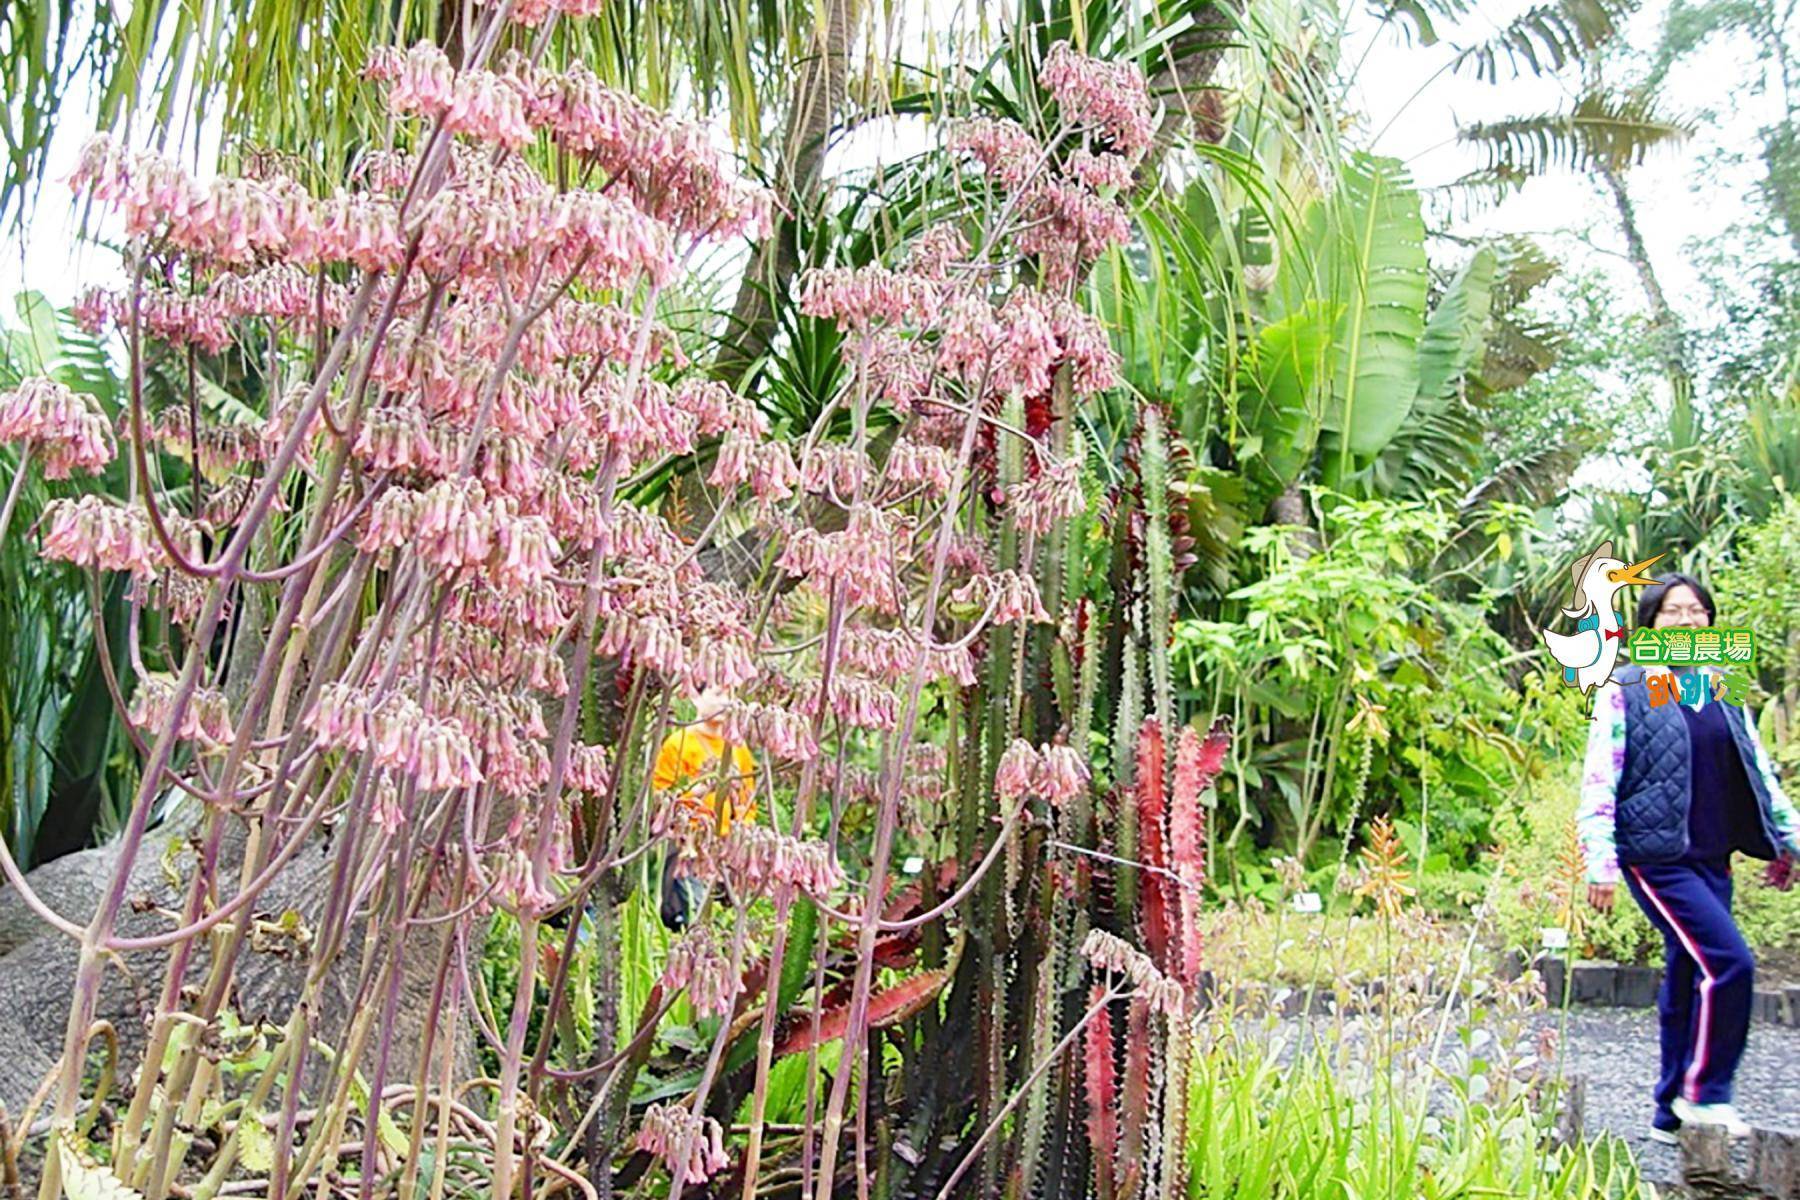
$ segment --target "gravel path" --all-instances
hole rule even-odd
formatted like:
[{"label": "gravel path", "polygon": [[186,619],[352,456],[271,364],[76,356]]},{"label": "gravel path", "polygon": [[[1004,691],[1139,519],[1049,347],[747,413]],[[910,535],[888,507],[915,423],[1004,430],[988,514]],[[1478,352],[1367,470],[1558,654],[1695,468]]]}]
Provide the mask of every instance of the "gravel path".
[{"label": "gravel path", "polygon": [[[1658,1071],[1658,1033],[1654,1010],[1571,1009],[1566,1027],[1567,1071],[1587,1075],[1586,1118],[1588,1133],[1610,1132],[1629,1142],[1647,1177],[1664,1182],[1676,1177],[1676,1149],[1647,1140],[1652,1109],[1651,1094]],[[1800,1029],[1755,1022],[1736,1079],[1735,1104],[1752,1124],[1800,1131]]]}]

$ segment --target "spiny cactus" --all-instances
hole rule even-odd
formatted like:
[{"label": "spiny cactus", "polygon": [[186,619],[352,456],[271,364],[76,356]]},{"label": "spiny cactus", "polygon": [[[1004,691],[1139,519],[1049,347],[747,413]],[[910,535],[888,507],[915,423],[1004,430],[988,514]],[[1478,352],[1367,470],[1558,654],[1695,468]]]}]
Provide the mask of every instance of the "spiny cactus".
[{"label": "spiny cactus", "polygon": [[1141,474],[1145,524],[1144,540],[1149,649],[1154,712],[1166,730],[1174,725],[1170,655],[1175,583],[1168,510],[1168,476],[1169,454],[1161,411],[1152,404],[1142,409]]}]

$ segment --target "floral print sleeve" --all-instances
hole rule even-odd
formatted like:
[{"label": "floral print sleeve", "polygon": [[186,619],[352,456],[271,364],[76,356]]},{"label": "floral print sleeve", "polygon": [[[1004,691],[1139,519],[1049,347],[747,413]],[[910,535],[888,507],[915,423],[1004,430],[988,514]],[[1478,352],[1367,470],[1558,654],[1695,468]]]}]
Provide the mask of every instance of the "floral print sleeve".
[{"label": "floral print sleeve", "polygon": [[1755,764],[1771,800],[1771,817],[1781,844],[1777,849],[1800,856],[1800,813],[1784,792],[1775,773],[1772,761],[1762,745],[1754,715],[1745,709],[1745,722],[1754,752]]},{"label": "floral print sleeve", "polygon": [[1606,683],[1596,693],[1592,720],[1584,761],[1576,828],[1590,883],[1615,884],[1620,876],[1616,850],[1615,820],[1617,783],[1624,770],[1626,709],[1623,689],[1616,683]]}]

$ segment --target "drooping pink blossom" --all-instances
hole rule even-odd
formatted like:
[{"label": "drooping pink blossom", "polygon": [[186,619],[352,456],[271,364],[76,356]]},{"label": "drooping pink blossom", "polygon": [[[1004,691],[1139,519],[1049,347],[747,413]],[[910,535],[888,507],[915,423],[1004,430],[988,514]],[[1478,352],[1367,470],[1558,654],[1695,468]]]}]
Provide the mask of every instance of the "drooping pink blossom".
[{"label": "drooping pink blossom", "polygon": [[1149,147],[1154,133],[1151,104],[1144,75],[1133,64],[1108,62],[1079,54],[1065,41],[1053,45],[1038,75],[1039,83],[1056,98],[1064,123],[1091,128],[1106,140],[1108,149],[1133,160]]},{"label": "drooping pink blossom", "polygon": [[1172,1019],[1183,1017],[1187,995],[1179,982],[1166,976],[1147,955],[1115,935],[1100,929],[1090,930],[1081,948],[1082,955],[1094,968],[1122,976],[1131,981],[1153,1009],[1160,1010]]},{"label": "drooping pink blossom", "polygon": [[996,772],[995,794],[1003,800],[1016,800],[1032,795],[1038,784],[1041,773],[1041,761],[1037,751],[1024,739],[1014,739],[1003,753]]},{"label": "drooping pink blossom", "polygon": [[458,721],[439,718],[427,718],[416,730],[412,771],[418,787],[427,791],[474,786],[483,779],[467,734]]},{"label": "drooping pink blossom", "polygon": [[165,556],[151,529],[148,516],[141,507],[120,505],[98,495],[89,494],[76,499],[55,498],[45,506],[42,550],[45,557],[106,570],[127,571],[140,578],[149,578],[165,563]]},{"label": "drooping pink blossom", "polygon": [[424,493],[420,501],[413,533],[415,548],[424,560],[446,570],[478,565],[488,558],[492,548],[494,532],[494,515],[481,484],[475,480],[442,480]]},{"label": "drooping pink blossom", "polygon": [[1064,165],[1065,173],[1095,192],[1115,192],[1130,188],[1132,181],[1130,162],[1121,155],[1109,153],[1096,154],[1084,149],[1075,151]]},{"label": "drooping pink blossom", "polygon": [[1033,477],[1013,488],[1007,497],[1019,529],[1041,534],[1046,533],[1059,522],[1084,511],[1085,497],[1080,484],[1080,463],[1072,458],[1050,462]]},{"label": "drooping pink blossom", "polygon": [[[731,1162],[723,1147],[721,1126],[714,1118],[698,1118],[683,1105],[652,1103],[645,1113],[635,1143],[638,1149],[662,1158],[677,1186],[702,1183],[712,1175],[727,1168]],[[686,1162],[671,1161],[675,1156],[683,1154],[685,1146]]]},{"label": "drooping pink blossom", "polygon": [[972,604],[991,610],[990,620],[997,625],[1026,622],[1047,623],[1051,620],[1044,608],[1035,582],[1031,576],[1016,570],[1009,569],[975,576],[952,594],[952,600],[960,604]]},{"label": "drooping pink blossom", "polygon": [[786,571],[819,581],[844,583],[850,604],[866,605],[885,613],[897,613],[900,599],[895,570],[904,525],[899,515],[867,504],[859,504],[852,506],[845,530],[824,534],[810,527],[799,528],[790,537],[778,564]]},{"label": "drooping pink blossom", "polygon": [[817,757],[819,749],[810,732],[809,723],[803,715],[787,707],[755,703],[738,703],[729,710],[725,718],[728,741],[763,750],[775,757],[795,762],[805,762]]},{"label": "drooping pink blossom", "polygon": [[368,693],[344,681],[338,680],[326,684],[320,691],[319,699],[303,721],[303,726],[313,732],[323,749],[339,749],[360,752],[368,747],[370,717]]},{"label": "drooping pink blossom", "polygon": [[742,987],[740,979],[732,972],[729,958],[717,944],[709,927],[699,924],[682,936],[670,949],[661,979],[666,990],[686,990],[696,1015],[705,1018],[723,1018],[729,1016]]},{"label": "drooping pink blossom", "polygon": [[[226,698],[219,689],[202,686],[192,690],[175,731],[176,738],[195,743],[203,749],[216,749],[232,739],[233,727]],[[173,712],[178,685],[174,676],[166,673],[152,673],[138,678],[127,714],[128,721],[135,727],[151,735],[161,733]]]},{"label": "drooping pink blossom", "polygon": [[1037,786],[1043,796],[1058,807],[1085,793],[1088,785],[1089,773],[1086,763],[1073,747],[1063,744],[1053,744],[1043,748],[1040,757],[1040,768]]},{"label": "drooping pink blossom", "polygon": [[977,161],[986,173],[1007,190],[1017,190],[1042,166],[1044,159],[1042,147],[1035,138],[1016,122],[1008,119],[978,118],[959,123],[953,130],[949,144],[950,151],[967,153]]},{"label": "drooping pink blossom", "polygon": [[816,445],[805,453],[800,463],[800,480],[803,490],[814,493],[827,493],[845,502],[858,495],[870,474],[871,467],[867,454],[859,447],[844,443],[825,443]]},{"label": "drooping pink blossom", "polygon": [[928,316],[938,299],[938,289],[934,282],[921,276],[873,265],[860,268],[825,268],[808,271],[801,282],[800,312],[808,316],[833,319],[841,330],[867,331],[875,327],[905,324]]},{"label": "drooping pink blossom", "polygon": [[902,437],[894,442],[885,465],[886,479],[907,491],[921,487],[931,495],[945,495],[954,481],[955,456],[945,448]]},{"label": "drooping pink blossom", "polygon": [[726,881],[736,896],[804,894],[818,900],[828,900],[844,883],[843,871],[824,842],[781,834],[766,826],[747,821],[733,823],[728,835],[708,839],[700,848],[708,868]]}]

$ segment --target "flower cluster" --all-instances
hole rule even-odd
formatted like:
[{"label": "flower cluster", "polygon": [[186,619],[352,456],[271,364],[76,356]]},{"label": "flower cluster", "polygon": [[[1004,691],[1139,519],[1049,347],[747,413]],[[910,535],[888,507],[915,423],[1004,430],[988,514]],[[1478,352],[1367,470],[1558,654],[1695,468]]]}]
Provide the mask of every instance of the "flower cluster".
[{"label": "flower cluster", "polygon": [[1088,786],[1089,770],[1075,748],[1062,744],[1050,744],[1036,749],[1023,739],[1015,739],[1002,755],[995,777],[995,793],[1004,800],[1016,800],[1029,796],[1040,796],[1059,806],[1083,794]]},{"label": "flower cluster", "polygon": [[895,564],[904,559],[905,520],[893,511],[860,503],[851,508],[846,529],[825,533],[811,527],[796,528],[788,539],[778,564],[783,570],[827,584],[843,584],[848,602],[888,614],[898,614],[901,598]]},{"label": "flower cluster", "polygon": [[1089,932],[1081,948],[1082,955],[1095,969],[1110,972],[1130,980],[1153,1010],[1160,1011],[1173,1020],[1183,1018],[1186,1006],[1186,991],[1178,981],[1165,975],[1148,956],[1118,937],[1103,930],[1096,929]]},{"label": "flower cluster", "polygon": [[573,153],[599,166],[609,177],[627,180],[643,210],[685,234],[718,237],[765,237],[771,228],[773,197],[767,190],[737,178],[701,126],[674,120],[627,93],[607,87],[579,63],[564,72],[533,74],[528,109],[532,123],[551,132]]},{"label": "flower cluster", "polygon": [[959,124],[953,131],[948,147],[954,152],[967,153],[979,163],[987,174],[1009,191],[1018,191],[1043,167],[1045,159],[1042,147],[1036,139],[1014,120],[977,118]]},{"label": "flower cluster", "polygon": [[691,929],[670,948],[662,978],[663,986],[669,990],[686,989],[695,1013],[701,1017],[724,1018],[729,1016],[742,986],[737,976],[733,974],[728,956],[718,947],[710,929],[703,924]]},{"label": "flower cluster", "polygon": [[1038,259],[1041,276],[1052,289],[1062,290],[1073,281],[1078,265],[1093,261],[1109,247],[1123,243],[1129,237],[1129,221],[1119,196],[1130,188],[1132,167],[1150,146],[1155,131],[1144,75],[1129,64],[1112,64],[1080,55],[1060,42],[1048,54],[1038,79],[1057,101],[1064,127],[1085,134],[1088,144],[1073,150],[1062,163],[1052,163],[1040,142],[1015,121],[980,118],[961,123],[950,141],[951,150],[969,155],[1001,189],[1011,194],[1023,220],[1013,242],[1018,252]]},{"label": "flower cluster", "polygon": [[736,704],[726,715],[725,722],[727,741],[763,750],[778,758],[795,762],[810,761],[818,756],[819,748],[811,733],[810,724],[802,715],[785,706],[750,702]]},{"label": "flower cluster", "polygon": [[803,280],[798,309],[803,315],[834,320],[840,330],[863,332],[878,326],[896,326],[927,322],[942,297],[939,283],[927,275],[875,266],[860,268],[823,268],[809,271]]},{"label": "flower cluster", "polygon": [[975,576],[952,594],[953,602],[985,608],[992,622],[998,625],[1015,624],[1025,622],[1048,623],[1051,619],[1043,607],[1038,588],[1031,576],[1018,570],[1009,569]]},{"label": "flower cluster", "polygon": [[[215,688],[197,686],[182,713],[181,720],[175,729],[175,737],[207,749],[219,748],[233,737],[233,726],[224,693]],[[172,675],[160,672],[138,677],[127,716],[129,723],[138,729],[152,732],[160,730],[166,723],[172,711],[178,684]]]},{"label": "flower cluster", "polygon": [[823,842],[783,835],[768,827],[750,822],[736,822],[725,837],[707,839],[698,847],[703,870],[724,879],[738,897],[803,894],[825,901],[844,883],[843,871]]},{"label": "flower cluster", "polygon": [[375,765],[407,773],[425,791],[475,786],[485,779],[466,721],[453,716],[429,716],[410,696],[397,691],[381,696],[374,689],[353,687],[340,680],[322,687],[319,699],[302,722],[317,738],[321,749],[369,752]]},{"label": "flower cluster", "polygon": [[[239,267],[281,264],[309,269],[343,263],[369,271],[392,271],[406,258],[398,198],[380,193],[344,191],[316,200],[291,180],[226,178],[202,185],[163,155],[131,152],[104,134],[89,142],[71,179],[72,186],[122,210],[129,235],[150,237],[205,263]],[[417,262],[437,278],[515,275],[522,263],[544,264],[559,277],[579,277],[597,288],[623,287],[641,275],[665,279],[674,264],[669,228],[624,199],[596,190],[560,191],[515,163],[491,167],[478,158],[463,156],[451,182],[425,202]],[[152,289],[138,303],[148,327],[215,347],[232,305],[266,299],[285,310],[289,297],[278,292],[252,298],[210,292],[190,298]]]},{"label": "flower cluster", "polygon": [[1106,140],[1109,150],[1127,159],[1135,159],[1149,147],[1154,133],[1151,106],[1144,75],[1130,64],[1108,62],[1080,54],[1064,41],[1052,46],[1039,73],[1039,82],[1056,98],[1065,123],[1094,130]]},{"label": "flower cluster", "polygon": [[[731,1162],[723,1147],[721,1125],[713,1118],[699,1118],[681,1104],[656,1104],[648,1106],[635,1143],[638,1149],[663,1158],[678,1187],[692,1183],[703,1183],[709,1176],[727,1168]],[[685,1152],[686,1162],[671,1161],[676,1156]]]},{"label": "flower cluster", "polygon": [[75,393],[67,386],[47,378],[35,377],[23,380],[15,390],[0,393],[0,442],[13,442],[39,457],[45,479],[66,479],[76,470],[95,474],[114,458],[116,448],[111,426],[93,396]]},{"label": "flower cluster", "polygon": [[524,97],[518,79],[483,70],[457,71],[441,48],[423,40],[406,52],[394,47],[377,48],[364,70],[368,77],[388,83],[388,104],[396,113],[421,115],[442,121],[443,129],[515,149],[529,139],[532,127],[526,122]]},{"label": "flower cluster", "polygon": [[1008,498],[1020,529],[1042,535],[1046,533],[1059,522],[1083,511],[1086,503],[1080,480],[1080,464],[1073,457],[1049,463],[1035,475],[1013,488]]},{"label": "flower cluster", "polygon": [[[75,499],[57,498],[44,507],[43,556],[103,570],[126,571],[143,580],[152,577],[170,561],[161,543],[156,539],[148,513],[140,506],[119,504],[99,495],[89,494]],[[178,518],[169,518],[171,539],[186,542],[189,559],[198,557],[200,529]]]},{"label": "flower cluster", "polygon": [[[577,18],[591,17],[601,11],[605,0],[515,0],[509,13],[509,19],[517,24],[528,27],[538,26],[554,14]],[[485,6],[492,5],[497,0],[477,0]]]}]

